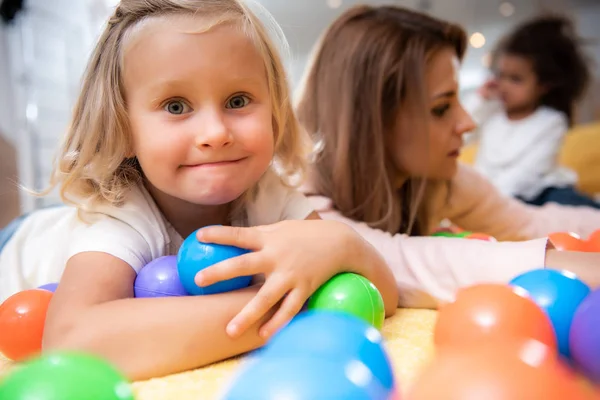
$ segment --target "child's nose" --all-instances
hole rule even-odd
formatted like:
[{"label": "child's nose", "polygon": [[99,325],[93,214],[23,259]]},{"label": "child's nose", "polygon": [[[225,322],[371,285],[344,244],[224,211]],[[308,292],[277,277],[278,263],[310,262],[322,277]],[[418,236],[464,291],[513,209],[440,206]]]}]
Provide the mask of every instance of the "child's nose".
[{"label": "child's nose", "polygon": [[232,137],[227,126],[220,115],[215,112],[202,118],[200,122],[201,125],[198,130],[198,134],[196,136],[196,146],[199,148],[218,148],[228,146],[232,141]]}]

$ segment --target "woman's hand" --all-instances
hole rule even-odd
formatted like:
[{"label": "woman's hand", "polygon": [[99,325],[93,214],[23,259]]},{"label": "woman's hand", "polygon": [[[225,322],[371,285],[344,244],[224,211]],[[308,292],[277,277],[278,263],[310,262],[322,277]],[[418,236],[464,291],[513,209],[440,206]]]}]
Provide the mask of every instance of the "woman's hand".
[{"label": "woman's hand", "polygon": [[[235,246],[251,250],[251,252],[216,264],[198,273],[195,282],[200,286],[206,286],[224,280],[239,276],[264,275],[265,282],[257,294],[227,326],[227,333],[232,336],[237,336],[258,320],[272,308],[280,303],[279,308],[272,318],[260,329],[260,336],[268,337],[278,330],[299,312],[307,300],[318,288],[336,274],[343,272],[353,272],[361,274],[372,281],[382,292],[387,305],[391,301],[395,310],[397,302],[397,291],[393,277],[378,253],[351,228],[340,222],[321,220],[290,221],[277,222],[273,225],[245,228],[218,226],[207,227],[198,231],[198,240],[202,242]],[[384,285],[385,291],[380,288]]]}]

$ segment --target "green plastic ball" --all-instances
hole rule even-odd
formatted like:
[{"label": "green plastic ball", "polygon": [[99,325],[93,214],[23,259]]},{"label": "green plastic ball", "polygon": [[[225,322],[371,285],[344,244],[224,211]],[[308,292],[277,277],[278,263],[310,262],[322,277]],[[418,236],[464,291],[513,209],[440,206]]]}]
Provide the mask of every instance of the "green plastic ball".
[{"label": "green plastic ball", "polygon": [[431,236],[438,237],[448,237],[459,238],[463,238],[473,233],[468,231],[457,232],[439,231],[431,234]]},{"label": "green plastic ball", "polygon": [[310,310],[331,310],[349,313],[364,320],[378,329],[382,328],[385,317],[385,309],[383,299],[380,293],[372,282],[360,275],[352,273],[343,273],[335,276],[319,288],[310,298],[307,307]]},{"label": "green plastic ball", "polygon": [[24,363],[17,367],[0,381],[0,399],[23,400],[134,400],[133,394],[129,383],[118,371],[106,362],[94,356],[76,353],[57,353],[42,356]]}]

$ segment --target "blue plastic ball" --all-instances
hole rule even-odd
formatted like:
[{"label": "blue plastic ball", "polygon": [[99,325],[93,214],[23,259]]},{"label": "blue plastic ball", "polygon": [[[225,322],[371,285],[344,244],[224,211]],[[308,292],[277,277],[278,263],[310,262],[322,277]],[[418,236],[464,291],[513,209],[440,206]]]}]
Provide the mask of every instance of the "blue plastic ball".
[{"label": "blue plastic ball", "polygon": [[252,278],[251,276],[244,276],[222,281],[205,287],[199,287],[194,280],[197,273],[202,270],[227,259],[245,254],[249,252],[248,250],[230,246],[202,243],[197,240],[195,231],[185,239],[178,252],[177,261],[178,272],[182,285],[189,294],[194,295],[204,295],[213,294],[231,291],[243,288],[250,285]]},{"label": "blue plastic ball", "polygon": [[248,363],[239,376],[234,380],[223,398],[225,400],[278,400],[282,399],[291,400],[324,400],[341,399],[364,400],[385,400],[389,399],[389,393],[372,375],[365,365],[357,361],[348,362],[298,355],[297,357],[277,358],[260,358],[253,362]]},{"label": "blue plastic ball", "polygon": [[581,303],[590,293],[590,288],[573,274],[567,271],[561,271],[550,269],[537,269],[522,274],[513,279],[509,284],[525,289],[533,300],[547,313],[553,325],[557,337],[559,352],[568,359],[570,359],[569,340],[569,334],[574,314]]},{"label": "blue plastic ball", "polygon": [[280,358],[302,356],[327,359],[347,363],[359,362],[365,365],[386,390],[392,390],[395,385],[392,365],[386,351],[381,333],[375,328],[361,319],[346,313],[330,311],[310,311],[302,313],[291,321],[288,325],[275,335],[258,355],[268,358]]}]

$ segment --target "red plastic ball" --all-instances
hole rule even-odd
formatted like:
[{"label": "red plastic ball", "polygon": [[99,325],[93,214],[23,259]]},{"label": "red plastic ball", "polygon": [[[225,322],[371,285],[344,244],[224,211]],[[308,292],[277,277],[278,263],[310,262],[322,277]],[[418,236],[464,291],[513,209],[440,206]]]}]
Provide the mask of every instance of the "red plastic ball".
[{"label": "red plastic ball", "polygon": [[43,332],[44,328],[46,315],[50,301],[53,295],[50,291],[38,289],[34,289],[16,293],[4,301],[0,307],[0,352],[10,359],[18,361],[34,356],[41,352]]},{"label": "red plastic ball", "polygon": [[434,332],[434,341],[438,349],[450,347],[468,347],[476,343],[498,338],[502,339],[514,337],[530,338],[540,341],[553,349],[557,349],[557,340],[551,321],[545,313],[526,293],[523,289],[500,284],[479,284],[464,288],[458,291],[454,302],[445,305],[440,308]]},{"label": "red plastic ball", "polygon": [[549,235],[548,237],[550,241],[558,251],[587,251],[587,247],[585,241],[581,240],[579,236],[573,233],[567,232],[557,232]]},{"label": "red plastic ball", "polygon": [[465,236],[466,239],[479,240],[493,242],[497,242],[497,240],[493,237],[489,235],[483,233],[479,233],[475,232]]},{"label": "red plastic ball", "polygon": [[497,400],[526,400],[533,399],[556,400],[583,400],[588,398],[569,369],[557,359],[556,352],[538,341],[522,338],[512,338],[512,339],[481,342],[465,348],[454,348],[439,354],[424,370],[409,391],[408,400],[429,400],[434,399],[455,400],[474,399]]}]

